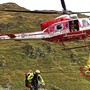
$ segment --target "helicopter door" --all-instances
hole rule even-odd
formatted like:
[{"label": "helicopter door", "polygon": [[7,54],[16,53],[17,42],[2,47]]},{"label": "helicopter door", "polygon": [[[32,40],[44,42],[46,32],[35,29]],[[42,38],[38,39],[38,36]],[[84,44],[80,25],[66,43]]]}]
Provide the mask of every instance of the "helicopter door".
[{"label": "helicopter door", "polygon": [[79,31],[79,29],[78,20],[71,20],[73,21],[69,21],[69,26],[70,32],[75,31]]}]

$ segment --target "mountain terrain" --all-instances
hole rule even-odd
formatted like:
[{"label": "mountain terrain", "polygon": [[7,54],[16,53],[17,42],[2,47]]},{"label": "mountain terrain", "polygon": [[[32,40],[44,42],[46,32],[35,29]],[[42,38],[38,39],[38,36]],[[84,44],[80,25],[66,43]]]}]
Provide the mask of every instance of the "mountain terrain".
[{"label": "mountain terrain", "polygon": [[[9,90],[30,90],[26,87],[25,86],[25,73],[26,73],[30,70],[36,71],[34,70],[39,69],[41,72],[41,74],[46,84],[46,89],[49,90],[90,90],[90,78],[84,76],[80,74],[80,67],[81,67],[85,66],[90,52],[90,47],[71,49],[67,50],[63,50],[62,51],[63,47],[61,44],[57,44],[55,43],[42,40],[24,40],[20,41],[8,40],[0,40],[0,87],[1,89],[0,90],[9,88]],[[0,31],[1,34],[10,33],[14,33],[31,32],[41,30],[40,27],[40,23],[44,21],[50,20],[59,16],[59,14],[55,15],[56,14],[51,15],[47,14],[43,15],[43,14],[21,13],[9,12],[4,12],[0,11]],[[0,4],[0,10],[3,9],[27,10],[25,8],[21,7],[14,3],[6,3],[4,4]],[[74,41],[66,43],[65,44],[68,49],[69,46],[69,48],[78,46],[82,46],[84,45],[84,41],[82,40],[78,41]],[[87,17],[87,16],[80,14],[77,15],[80,17]],[[87,45],[90,45],[90,39],[87,39]]]}]

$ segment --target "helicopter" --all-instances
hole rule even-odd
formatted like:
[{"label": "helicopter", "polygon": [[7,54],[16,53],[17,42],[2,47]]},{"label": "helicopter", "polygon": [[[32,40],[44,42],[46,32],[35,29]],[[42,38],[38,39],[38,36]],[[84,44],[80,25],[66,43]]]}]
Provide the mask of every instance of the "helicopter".
[{"label": "helicopter", "polygon": [[64,0],[61,0],[61,4],[63,9],[63,11],[52,11],[48,12],[46,11],[34,11],[26,10],[28,11],[12,10],[0,10],[0,11],[9,12],[17,12],[21,13],[19,12],[26,13],[32,13],[47,14],[62,14],[62,15],[55,18],[51,20],[48,20],[44,22],[41,22],[40,27],[41,25],[41,31],[34,32],[24,33],[19,33],[13,34],[13,33],[0,35],[0,39],[8,39],[6,40],[10,39],[19,40],[34,39],[40,39],[52,42],[58,43],[62,43],[64,46],[64,42],[68,42],[77,40],[81,40],[84,39],[84,40],[89,37],[90,37],[90,18],[80,18],[76,15],[79,13],[90,13],[90,12],[73,12],[69,11],[66,9],[66,5]]}]

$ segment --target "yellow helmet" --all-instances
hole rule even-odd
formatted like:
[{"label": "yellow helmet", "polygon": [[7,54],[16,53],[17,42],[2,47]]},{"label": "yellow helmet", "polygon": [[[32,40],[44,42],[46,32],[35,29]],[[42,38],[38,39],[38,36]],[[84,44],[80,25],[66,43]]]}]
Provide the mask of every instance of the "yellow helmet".
[{"label": "yellow helmet", "polygon": [[40,70],[38,70],[34,71],[38,74],[40,74]]}]

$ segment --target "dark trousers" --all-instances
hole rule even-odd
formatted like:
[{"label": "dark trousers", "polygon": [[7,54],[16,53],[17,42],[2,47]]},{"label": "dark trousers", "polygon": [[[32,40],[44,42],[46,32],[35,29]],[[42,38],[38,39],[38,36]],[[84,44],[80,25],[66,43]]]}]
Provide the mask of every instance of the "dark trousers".
[{"label": "dark trousers", "polygon": [[38,86],[32,87],[34,86],[30,87],[30,90],[38,90]]},{"label": "dark trousers", "polygon": [[34,87],[34,90],[38,90],[38,85]]}]

